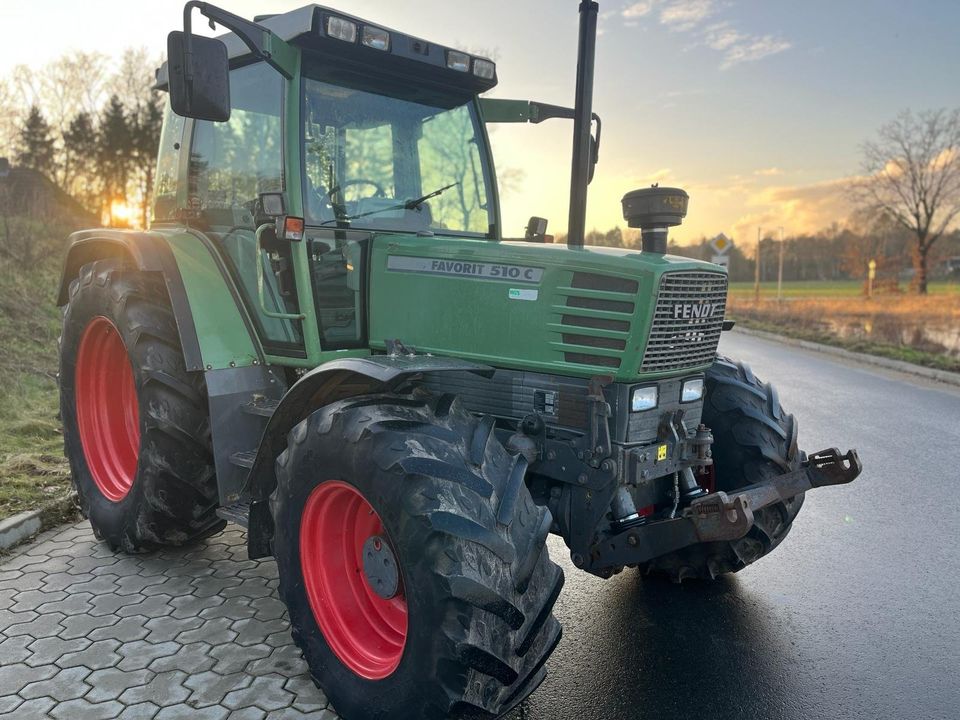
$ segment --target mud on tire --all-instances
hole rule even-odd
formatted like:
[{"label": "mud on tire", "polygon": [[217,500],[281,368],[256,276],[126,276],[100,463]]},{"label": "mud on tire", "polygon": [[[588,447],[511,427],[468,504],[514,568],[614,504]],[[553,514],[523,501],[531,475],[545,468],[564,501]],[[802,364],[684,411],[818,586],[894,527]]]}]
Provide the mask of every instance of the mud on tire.
[{"label": "mud on tire", "polygon": [[[552,520],[547,510],[534,504],[523,480],[526,461],[509,455],[494,435],[492,418],[473,418],[452,395],[435,397],[419,390],[404,396],[366,396],[340,401],[317,411],[290,431],[288,448],[277,460],[278,486],[270,501],[275,522],[274,551],[280,574],[280,594],[289,610],[294,640],[301,647],[315,680],[346,720],[388,719],[494,718],[509,710],[535,689],[545,677],[544,663],[559,641],[561,630],[551,611],[564,581],[561,569],[549,559],[545,542]],[[314,488],[328,481],[343,481],[359,490],[378,515],[397,553],[408,618],[405,642],[398,666],[387,676],[372,681],[354,673],[330,648],[309,605],[298,548],[303,507]]]},{"label": "mud on tire", "polygon": [[[60,397],[65,449],[83,512],[89,519],[96,535],[114,548],[133,553],[167,545],[179,545],[221,530],[225,523],[215,515],[218,495],[212,457],[206,393],[202,375],[187,373],[164,281],[160,275],[133,270],[117,259],[106,259],[84,265],[70,287],[69,300],[64,313],[60,349]],[[135,474],[128,490],[120,499],[110,500],[96,482],[84,450],[77,414],[77,363],[84,332],[94,322],[117,330],[130,361],[139,419],[139,448],[135,448]]]},{"label": "mud on tire", "polygon": [[[715,467],[716,490],[729,492],[800,467],[804,455],[797,446],[797,423],[794,416],[784,412],[775,387],[759,380],[746,364],[719,356],[706,374],[706,397],[702,422],[711,428],[714,438],[712,450]],[[786,537],[803,503],[804,495],[800,494],[788,500],[754,511],[755,524],[746,536],[736,541],[698,544],[653,560],[641,568],[648,574],[664,575],[678,581],[690,578],[712,579],[722,574],[738,571],[769,553]]]}]

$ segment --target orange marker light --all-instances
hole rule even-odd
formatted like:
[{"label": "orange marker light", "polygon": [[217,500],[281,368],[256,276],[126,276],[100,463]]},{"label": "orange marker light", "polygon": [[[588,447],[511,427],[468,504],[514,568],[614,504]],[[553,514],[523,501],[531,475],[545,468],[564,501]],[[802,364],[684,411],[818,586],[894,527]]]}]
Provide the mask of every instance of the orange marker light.
[{"label": "orange marker light", "polygon": [[299,241],[303,239],[304,233],[304,219],[289,216],[284,219],[283,234],[284,239],[292,241]]}]

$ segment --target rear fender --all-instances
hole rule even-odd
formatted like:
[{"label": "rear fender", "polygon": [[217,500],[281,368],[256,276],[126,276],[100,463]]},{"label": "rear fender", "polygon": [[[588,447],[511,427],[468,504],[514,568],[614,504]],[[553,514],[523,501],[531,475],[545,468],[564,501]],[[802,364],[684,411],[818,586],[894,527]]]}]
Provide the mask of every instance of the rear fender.
[{"label": "rear fender", "polygon": [[58,305],[63,306],[68,302],[70,285],[85,264],[106,258],[122,258],[140,271],[162,273],[171,303],[187,370],[197,371],[258,365],[263,362],[262,353],[236,287],[218,255],[202,235],[186,229],[172,229],[163,232],[102,229],[73,232],[63,268],[58,295]]},{"label": "rear fender", "polygon": [[378,355],[368,357],[346,358],[326,363],[305,374],[283,397],[271,417],[264,431],[258,452],[242,495],[251,499],[248,534],[250,558],[256,558],[271,555],[270,542],[274,532],[268,501],[277,484],[274,461],[286,447],[288,433],[302,420],[318,409],[334,402],[362,395],[393,392],[423,373],[458,372],[469,371],[488,377],[495,371],[492,367],[458,359],[419,355]]}]

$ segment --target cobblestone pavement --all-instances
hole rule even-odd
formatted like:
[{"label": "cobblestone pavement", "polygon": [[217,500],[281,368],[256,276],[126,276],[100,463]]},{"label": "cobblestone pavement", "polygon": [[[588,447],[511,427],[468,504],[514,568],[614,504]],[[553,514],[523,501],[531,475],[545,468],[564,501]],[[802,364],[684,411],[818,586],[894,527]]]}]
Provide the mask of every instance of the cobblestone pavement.
[{"label": "cobblestone pavement", "polygon": [[310,679],[298,649],[293,645],[284,606],[276,596],[277,572],[273,560],[247,560],[244,533],[234,526],[201,544],[139,556],[115,554],[94,538],[86,521],[45,533],[36,541],[0,559],[0,718],[74,720],[221,720],[337,720],[326,699]]}]

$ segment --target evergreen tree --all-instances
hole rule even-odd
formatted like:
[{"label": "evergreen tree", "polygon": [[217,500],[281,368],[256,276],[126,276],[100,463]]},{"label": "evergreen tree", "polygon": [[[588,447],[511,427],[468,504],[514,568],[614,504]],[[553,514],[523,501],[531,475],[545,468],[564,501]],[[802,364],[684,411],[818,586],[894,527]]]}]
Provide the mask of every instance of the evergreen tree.
[{"label": "evergreen tree", "polygon": [[136,111],[131,117],[132,123],[132,146],[134,153],[134,163],[138,181],[142,215],[141,222],[144,228],[148,225],[150,203],[152,198],[157,155],[163,118],[163,111],[157,96],[152,96],[144,104],[138,104]]},{"label": "evergreen tree", "polygon": [[54,141],[50,127],[39,108],[35,105],[30,108],[26,121],[20,132],[18,151],[16,158],[18,165],[35,170],[49,177],[53,177],[54,165]]},{"label": "evergreen tree", "polygon": [[134,150],[130,119],[123,104],[116,95],[112,95],[101,115],[98,137],[98,157],[99,173],[102,180],[102,204],[109,211],[114,202],[126,202],[128,182]]},{"label": "evergreen tree", "polygon": [[88,209],[94,212],[98,210],[98,198],[99,188],[97,168],[98,150],[99,150],[98,139],[92,116],[86,112],[80,112],[70,122],[63,136],[67,183],[65,189],[74,196]]}]

